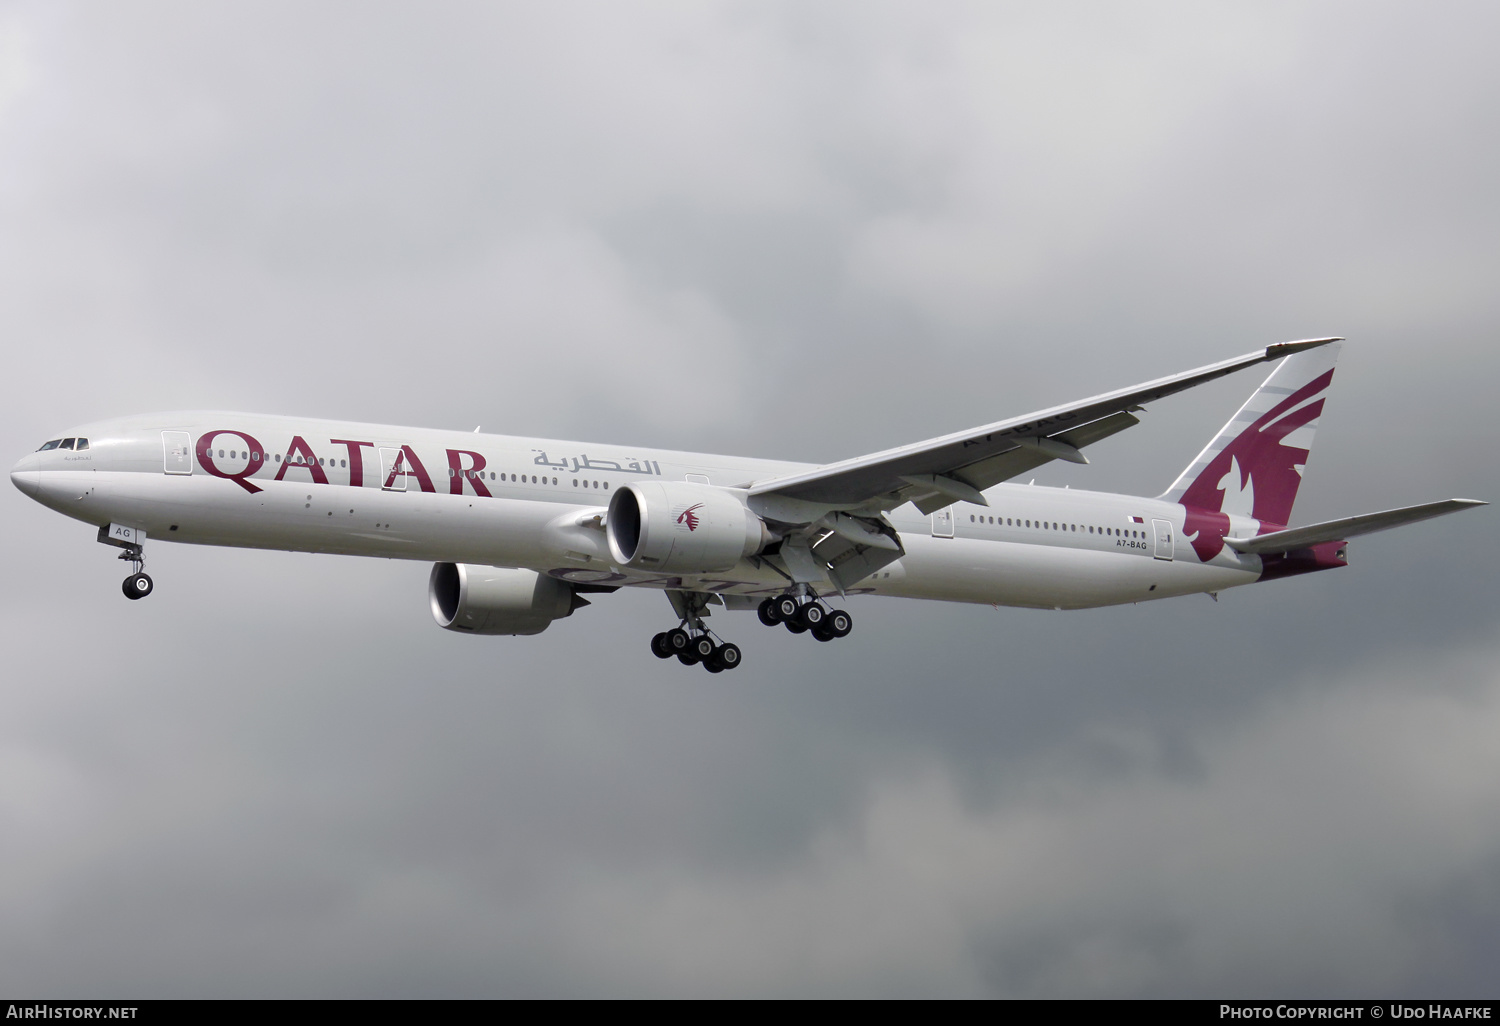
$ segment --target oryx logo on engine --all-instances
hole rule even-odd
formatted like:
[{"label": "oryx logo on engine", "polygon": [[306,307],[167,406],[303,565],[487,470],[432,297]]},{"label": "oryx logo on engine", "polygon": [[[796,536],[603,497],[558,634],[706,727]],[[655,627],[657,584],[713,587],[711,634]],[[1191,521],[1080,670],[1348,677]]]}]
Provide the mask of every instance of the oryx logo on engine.
[{"label": "oryx logo on engine", "polygon": [[703,503],[698,503],[686,508],[680,512],[676,518],[677,525],[685,525],[689,531],[696,531],[699,524],[699,516],[694,512],[702,507]]}]

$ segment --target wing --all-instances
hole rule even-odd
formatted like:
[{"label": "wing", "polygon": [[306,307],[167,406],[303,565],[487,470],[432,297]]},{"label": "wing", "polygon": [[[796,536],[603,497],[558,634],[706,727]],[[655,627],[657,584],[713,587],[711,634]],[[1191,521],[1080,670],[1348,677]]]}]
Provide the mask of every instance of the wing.
[{"label": "wing", "polygon": [[756,483],[749,489],[752,496],[777,496],[844,509],[887,510],[911,500],[926,514],[958,500],[988,505],[981,491],[1057,458],[1087,464],[1081,449],[1139,422],[1133,414],[1141,405],[1252,366],[1337,341],[1330,338],[1282,343],[1240,357],[1069,404],[792,475]]},{"label": "wing", "polygon": [[1487,504],[1483,501],[1466,499],[1450,499],[1416,506],[1363,515],[1247,538],[1226,538],[1224,543],[1239,552],[1260,554],[1288,552],[1327,542],[1343,540],[1354,536],[1376,532]]}]

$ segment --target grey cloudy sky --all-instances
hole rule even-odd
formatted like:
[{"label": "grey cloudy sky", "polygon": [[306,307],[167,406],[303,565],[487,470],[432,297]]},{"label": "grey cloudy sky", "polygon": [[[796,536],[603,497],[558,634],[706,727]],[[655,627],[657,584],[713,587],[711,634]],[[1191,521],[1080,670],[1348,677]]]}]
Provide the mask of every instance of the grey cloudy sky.
[{"label": "grey cloudy sky", "polygon": [[[0,448],[14,459],[73,422],[155,409],[219,407],[832,461],[1298,338],[1349,336],[1296,515],[1303,522],[1457,495],[1496,500],[1495,346],[1500,14],[1492,4],[860,3],[237,4],[0,2]],[[1357,541],[1350,569],[1205,597],[1070,614],[864,599],[852,638],[826,647],[721,614],[747,665],[727,678],[656,662],[645,641],[671,619],[659,594],[608,596],[536,638],[473,640],[437,630],[425,608],[426,565],[152,545],[153,598],[127,605],[110,549],[12,489],[0,506],[11,584],[0,599],[0,993],[143,996],[853,995],[1494,996],[1500,932],[1500,655],[1489,509]],[[1141,426],[1091,449],[1094,465],[1046,470],[1041,482],[1157,494],[1258,381],[1252,372],[1157,405]]]}]

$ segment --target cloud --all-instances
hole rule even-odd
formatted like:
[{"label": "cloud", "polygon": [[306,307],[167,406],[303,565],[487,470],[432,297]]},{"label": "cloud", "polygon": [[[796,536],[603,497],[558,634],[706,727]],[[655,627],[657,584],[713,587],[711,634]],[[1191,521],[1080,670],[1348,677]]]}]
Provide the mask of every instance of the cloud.
[{"label": "cloud", "polygon": [[[770,877],[661,870],[644,881],[590,880],[567,903],[575,930],[567,945],[621,987],[702,993],[903,994],[1075,997],[1254,994],[1318,997],[1412,993],[1434,988],[1481,997],[1483,976],[1449,978],[1450,959],[1469,939],[1412,913],[1431,902],[1431,879],[1469,879],[1480,905],[1448,895],[1480,920],[1494,916],[1493,869],[1500,854],[1496,757],[1490,740],[1500,723],[1500,652],[1486,649],[1437,655],[1400,666],[1370,665],[1192,738],[1199,767],[1187,777],[1165,771],[1153,731],[1114,728],[1105,737],[1073,739],[1000,783],[1003,796],[976,808],[942,765],[927,765],[872,784],[855,822],[824,830],[795,869]],[[1109,777],[1092,772],[1091,743],[1117,749],[1125,770]]]}]

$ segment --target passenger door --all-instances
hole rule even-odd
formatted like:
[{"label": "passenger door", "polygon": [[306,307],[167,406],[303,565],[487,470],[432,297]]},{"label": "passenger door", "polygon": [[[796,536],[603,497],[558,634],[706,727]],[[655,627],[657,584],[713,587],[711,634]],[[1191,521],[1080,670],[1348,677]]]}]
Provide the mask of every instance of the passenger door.
[{"label": "passenger door", "polygon": [[381,485],[383,490],[392,491],[405,491],[407,482],[404,454],[401,448],[380,447]]},{"label": "passenger door", "polygon": [[931,529],[933,537],[950,538],[954,537],[954,529],[953,510],[951,506],[934,512],[931,516],[932,525]]},{"label": "passenger door", "polygon": [[1154,554],[1155,559],[1171,561],[1174,557],[1173,525],[1168,521],[1154,518],[1153,523],[1155,547]]},{"label": "passenger door", "polygon": [[185,431],[162,431],[164,458],[164,473],[168,475],[192,475],[192,438],[190,433]]}]

